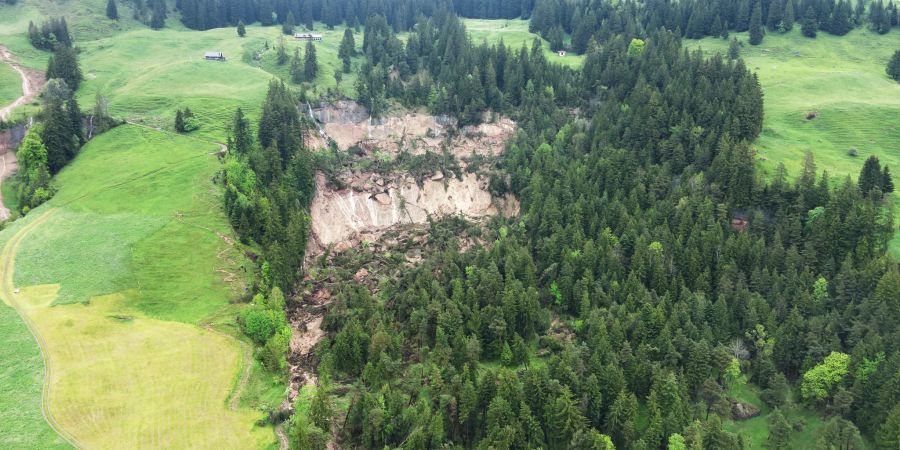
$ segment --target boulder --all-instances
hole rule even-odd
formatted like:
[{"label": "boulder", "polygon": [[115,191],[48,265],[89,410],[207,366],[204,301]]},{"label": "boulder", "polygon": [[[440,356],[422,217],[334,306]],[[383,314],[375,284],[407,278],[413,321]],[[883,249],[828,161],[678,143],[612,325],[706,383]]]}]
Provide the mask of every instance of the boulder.
[{"label": "boulder", "polygon": [[757,416],[760,414],[760,409],[753,405],[745,403],[734,401],[732,404],[732,409],[731,413],[734,420],[747,420]]},{"label": "boulder", "polygon": [[389,205],[393,202],[392,201],[391,197],[386,193],[379,193],[374,196],[374,199],[379,203],[383,205]]}]

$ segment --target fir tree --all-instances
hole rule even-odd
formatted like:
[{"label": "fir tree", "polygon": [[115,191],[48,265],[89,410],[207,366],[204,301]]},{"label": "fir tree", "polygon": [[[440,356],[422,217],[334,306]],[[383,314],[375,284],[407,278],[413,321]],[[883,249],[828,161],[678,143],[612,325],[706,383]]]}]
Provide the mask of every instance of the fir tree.
[{"label": "fir tree", "polygon": [[803,35],[809,38],[815,38],[817,34],[818,29],[818,25],[814,8],[811,6],[807,8],[804,17],[801,27],[801,31]]},{"label": "fir tree", "polygon": [[304,78],[308,81],[313,83],[319,71],[316,53],[316,47],[312,42],[308,42],[306,46],[305,53],[303,70]]},{"label": "fir tree", "polygon": [[351,69],[351,58],[356,55],[355,44],[355,40],[353,34],[349,28],[347,28],[344,33],[339,49],[338,56],[342,60],[344,73],[349,73]]},{"label": "fir tree", "polygon": [[778,31],[780,25],[783,18],[783,14],[781,0],[772,0],[769,4],[768,13],[768,17],[766,23],[766,25],[769,31]]},{"label": "fir tree", "polygon": [[888,64],[886,68],[887,73],[894,81],[900,82],[900,50],[895,51]]},{"label": "fir tree", "polygon": [[291,62],[290,71],[291,79],[292,83],[297,84],[301,84],[304,80],[304,72],[303,67],[300,56],[300,52],[299,47],[295,49]]},{"label": "fir tree", "polygon": [[174,125],[176,132],[180,133],[184,133],[186,128],[185,129],[184,115],[181,109],[178,109],[175,116]]},{"label": "fir tree", "polygon": [[737,13],[735,26],[735,30],[739,32],[743,32],[748,30],[749,26],[751,12],[749,0],[741,0],[738,9]]},{"label": "fir tree", "polygon": [[288,12],[287,16],[282,25],[282,30],[283,34],[288,35],[293,35],[295,27],[295,20],[293,12]]},{"label": "fir tree", "polygon": [[790,448],[791,429],[790,425],[783,415],[780,410],[776,408],[769,418],[769,435],[767,441],[768,447],[774,450],[785,450]]},{"label": "fir tree", "polygon": [[245,37],[246,33],[246,28],[244,23],[243,20],[239,20],[237,26],[237,33],[239,37]]},{"label": "fir tree", "polygon": [[749,43],[752,45],[758,45],[762,42],[763,36],[762,17],[760,2],[756,2],[751,16],[749,28]]},{"label": "fir tree", "polygon": [[106,14],[109,19],[114,20],[118,20],[119,17],[117,7],[115,0],[108,0],[106,7]]},{"label": "fir tree", "polygon": [[867,196],[871,190],[877,187],[881,188],[883,175],[879,159],[873,155],[866,160],[858,178],[858,185],[863,195]]},{"label": "fir tree", "polygon": [[283,39],[280,39],[277,50],[277,64],[280,66],[285,64],[288,60],[288,56],[286,50],[285,44]]},{"label": "fir tree", "polygon": [[740,56],[740,44],[737,38],[733,38],[730,43],[729,48],[728,55],[729,59],[734,60],[738,59]]},{"label": "fir tree", "polygon": [[883,169],[881,184],[881,188],[882,192],[886,194],[894,192],[894,184],[890,173],[889,168],[886,164]]},{"label": "fir tree", "polygon": [[787,0],[785,5],[783,17],[781,27],[781,31],[788,32],[792,30],[796,19],[795,16],[794,5],[793,0]]},{"label": "fir tree", "polygon": [[160,29],[165,26],[166,14],[166,4],[164,0],[153,0],[152,5],[152,12],[150,26],[154,29]]},{"label": "fir tree", "polygon": [[54,54],[49,58],[46,74],[46,79],[62,79],[72,91],[76,91],[82,80],[83,76],[77,60],[77,53],[70,47],[62,44],[58,44],[55,49]]}]

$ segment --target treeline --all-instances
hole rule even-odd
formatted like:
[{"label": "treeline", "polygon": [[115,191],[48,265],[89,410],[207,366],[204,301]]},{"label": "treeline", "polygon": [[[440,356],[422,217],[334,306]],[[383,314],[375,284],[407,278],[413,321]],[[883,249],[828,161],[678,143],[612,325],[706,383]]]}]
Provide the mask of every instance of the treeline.
[{"label": "treeline", "polygon": [[[881,0],[870,2],[868,11],[864,1],[838,0],[700,0],[681,1],[651,0],[641,2],[626,2],[550,0],[537,0],[530,22],[530,31],[539,33],[549,41],[554,50],[567,48],[578,53],[586,52],[591,41],[604,42],[618,34],[628,39],[635,37],[639,38],[660,28],[672,31],[684,37],[697,38],[708,36],[727,36],[730,31],[751,32],[751,43],[758,44],[766,32],[785,32],[802,25],[804,35],[815,37],[818,30],[842,36],[856,27],[867,26],[883,34],[899,24],[898,8],[891,0],[886,4]],[[565,45],[565,36],[571,36],[571,45]]]},{"label": "treeline", "polygon": [[573,70],[547,62],[539,43],[531,48],[511,49],[501,43],[495,46],[484,44],[475,46],[468,37],[462,21],[453,13],[441,13],[429,19],[423,19],[403,43],[394,35],[385,17],[375,15],[367,20],[362,50],[367,57],[357,80],[358,99],[376,116],[385,111],[388,99],[393,98],[408,106],[427,106],[435,114],[446,114],[459,118],[461,124],[479,123],[486,111],[509,112],[528,103],[539,102],[541,97],[548,97],[564,104],[573,103],[578,97],[577,75]]},{"label": "treeline", "polygon": [[221,180],[225,186],[224,202],[226,214],[243,242],[257,246],[263,251],[257,260],[260,270],[252,288],[257,294],[252,307],[241,318],[241,324],[246,333],[262,346],[259,356],[269,370],[285,373],[290,330],[286,327],[283,292],[292,292],[299,275],[307,241],[309,216],[306,211],[313,195],[313,176],[311,158],[303,140],[309,133],[307,125],[299,115],[296,96],[281,82],[275,80],[270,84],[255,138],[250,124],[239,108],[236,113],[228,142],[228,152]]},{"label": "treeline", "polygon": [[[523,200],[520,223],[496,229],[492,246],[462,253],[442,251],[395,280],[380,283],[378,297],[351,281],[338,287],[322,325],[329,335],[317,348],[319,378],[353,386],[345,422],[336,432],[345,446],[427,448],[457,445],[468,448],[747,448],[746,438],[722,429],[732,410],[725,391],[748,380],[762,389],[763,398],[772,408],[770,448],[789,448],[792,430],[777,408],[795,400],[830,417],[811,445],[824,449],[840,438],[845,448],[861,448],[863,434],[883,448],[896,448],[899,428],[900,319],[895,310],[900,293],[900,267],[885,254],[894,226],[879,197],[891,175],[872,160],[856,184],[848,178],[833,188],[826,173],[819,174],[810,155],[797,182],[791,182],[782,165],[771,183],[762,182],[750,142],[758,136],[762,122],[762,95],[757,78],[741,63],[682,50],[677,32],[654,32],[643,42],[625,33],[590,48],[577,88],[585,98],[583,113],[573,118],[564,97],[554,98],[552,89],[532,82],[536,95],[517,107],[520,130],[508,147],[504,165],[511,178],[506,188]],[[318,448],[340,418],[325,407],[291,429],[296,444]],[[332,404],[327,384],[316,393],[322,405]],[[472,73],[459,69],[455,77],[470,80]],[[458,67],[457,60],[442,60],[445,66]]]},{"label": "treeline", "polygon": [[[41,94],[42,108],[37,118],[37,124],[30,129],[17,153],[19,167],[17,195],[22,214],[50,199],[54,191],[50,182],[52,177],[73,159],[85,141],[82,112],[77,102],[75,92],[83,78],[65,19],[52,19],[43,23],[39,32],[33,23],[29,23],[29,39],[36,48],[53,50],[45,75],[48,81]],[[109,126],[104,104],[98,96],[97,121],[99,127]]]}]

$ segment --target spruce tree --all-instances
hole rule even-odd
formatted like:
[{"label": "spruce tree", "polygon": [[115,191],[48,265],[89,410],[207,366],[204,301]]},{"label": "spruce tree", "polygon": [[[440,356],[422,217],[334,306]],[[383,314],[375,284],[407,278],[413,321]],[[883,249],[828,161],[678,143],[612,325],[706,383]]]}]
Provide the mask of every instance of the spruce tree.
[{"label": "spruce tree", "polygon": [[118,20],[119,17],[117,7],[115,0],[108,0],[106,8],[106,14],[109,19],[114,20]]},{"label": "spruce tree", "polygon": [[175,127],[176,132],[181,133],[185,132],[185,128],[184,117],[182,110],[178,109],[176,113],[174,124],[174,129]]},{"label": "spruce tree", "polygon": [[881,184],[881,188],[882,192],[886,194],[894,192],[894,185],[889,169],[889,168],[886,164],[883,169]]},{"label": "spruce tree", "polygon": [[735,30],[739,32],[743,32],[748,30],[749,26],[749,22],[751,13],[749,0],[741,0],[738,9],[735,26]]},{"label": "spruce tree", "polygon": [[729,59],[734,60],[738,59],[740,56],[740,45],[737,38],[733,38],[730,43],[729,48],[728,55]]},{"label": "spruce tree", "polygon": [[238,24],[237,25],[237,33],[239,37],[244,37],[246,34],[246,29],[243,20],[239,20]]},{"label": "spruce tree", "polygon": [[866,160],[858,178],[858,185],[863,195],[867,196],[871,190],[877,187],[881,188],[883,175],[879,159],[873,155]]},{"label": "spruce tree", "polygon": [[356,55],[355,44],[355,40],[353,34],[349,28],[347,28],[344,33],[339,49],[338,56],[342,60],[344,73],[349,73],[351,69],[351,58]]},{"label": "spruce tree", "polygon": [[290,72],[291,78],[292,83],[297,84],[301,84],[304,80],[304,72],[300,56],[300,52],[299,47],[295,49],[291,62]]},{"label": "spruce tree", "polygon": [[280,39],[279,44],[277,50],[277,65],[284,65],[288,61],[288,57],[283,39]]},{"label": "spruce tree", "polygon": [[784,10],[781,27],[781,31],[788,32],[792,30],[796,19],[795,16],[793,0],[787,0]]},{"label": "spruce tree", "polygon": [[54,53],[49,59],[46,74],[48,80],[56,78],[64,80],[66,84],[73,92],[77,90],[80,82],[84,79],[78,63],[75,51],[71,47],[57,43]]},{"label": "spruce tree", "polygon": [[769,435],[767,441],[768,447],[774,450],[785,450],[790,448],[791,429],[790,425],[783,415],[780,410],[776,408],[769,418]]},{"label": "spruce tree", "polygon": [[783,13],[782,9],[781,0],[771,0],[768,10],[768,15],[766,25],[769,31],[778,31],[783,17]]},{"label": "spruce tree", "polygon": [[318,65],[315,46],[312,42],[308,42],[305,51],[304,65],[303,70],[304,78],[309,82],[313,82],[318,74]]},{"label": "spruce tree", "polygon": [[749,43],[752,45],[758,45],[762,42],[763,36],[762,17],[760,2],[757,2],[754,7],[753,12],[751,16],[749,28]]},{"label": "spruce tree", "polygon": [[886,68],[887,73],[894,81],[900,82],[900,50],[896,50],[890,60]]},{"label": "spruce tree", "polygon": [[154,29],[160,29],[165,26],[166,12],[166,5],[164,0],[154,0],[152,4],[152,11],[150,27]]},{"label": "spruce tree", "polygon": [[288,35],[293,35],[295,26],[295,20],[293,12],[288,12],[288,14],[282,25],[282,30],[283,34]]},{"label": "spruce tree", "polygon": [[803,35],[809,38],[815,38],[817,34],[818,29],[818,25],[815,11],[811,5],[807,9],[804,16],[801,27],[801,31]]}]

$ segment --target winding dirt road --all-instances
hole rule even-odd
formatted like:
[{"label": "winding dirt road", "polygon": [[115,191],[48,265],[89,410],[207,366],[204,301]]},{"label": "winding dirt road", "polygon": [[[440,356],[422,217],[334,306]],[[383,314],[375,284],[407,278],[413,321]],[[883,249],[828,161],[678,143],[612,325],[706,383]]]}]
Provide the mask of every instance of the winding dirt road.
[{"label": "winding dirt road", "polygon": [[22,89],[23,95],[10,104],[0,108],[0,119],[6,120],[13,110],[18,107],[29,103],[34,100],[38,94],[43,83],[43,78],[39,72],[25,68],[16,62],[11,52],[4,46],[0,45],[0,60],[11,66],[20,76],[22,80]]},{"label": "winding dirt road", "polygon": [[22,305],[18,301],[13,277],[16,252],[20,243],[32,230],[52,216],[56,209],[50,209],[17,232],[7,243],[0,254],[0,297],[9,305],[13,307],[28,327],[38,345],[44,364],[44,371],[42,391],[41,412],[47,424],[66,441],[75,448],[85,448],[71,433],[65,430],[57,421],[52,414],[50,407],[52,361],[45,342],[35,325],[24,310]]}]

